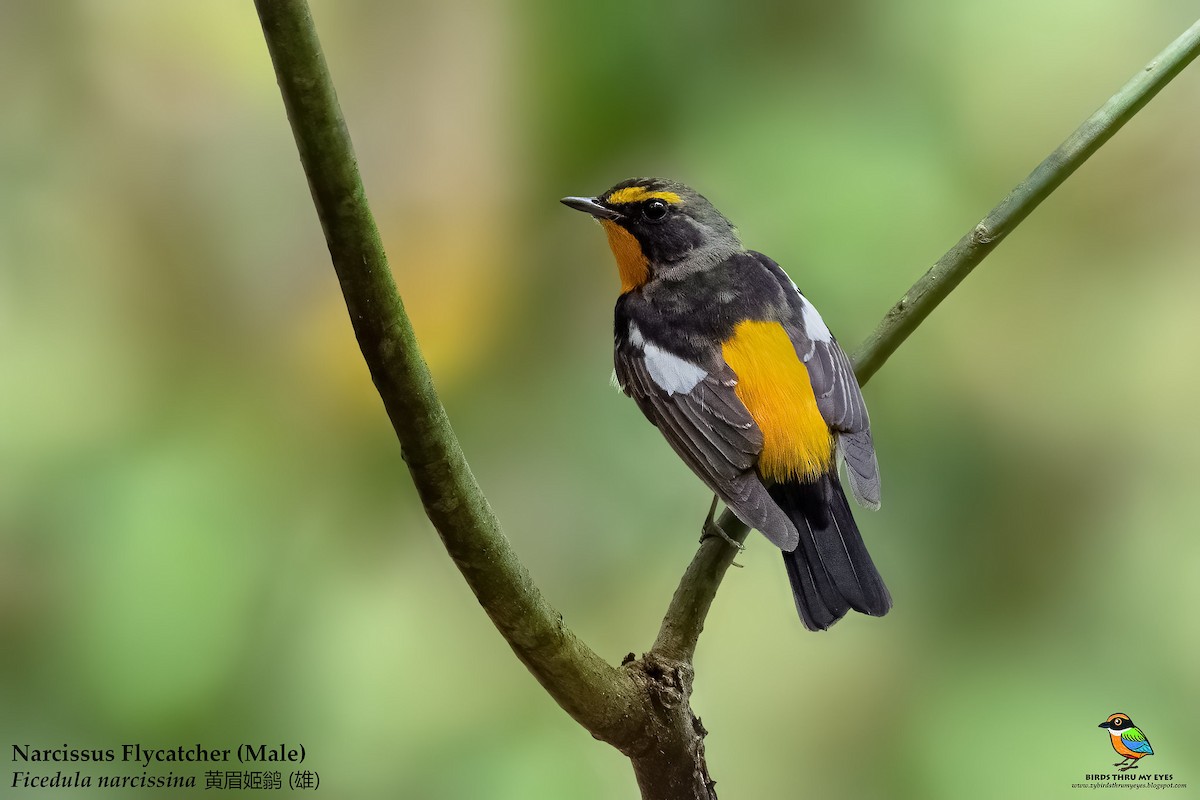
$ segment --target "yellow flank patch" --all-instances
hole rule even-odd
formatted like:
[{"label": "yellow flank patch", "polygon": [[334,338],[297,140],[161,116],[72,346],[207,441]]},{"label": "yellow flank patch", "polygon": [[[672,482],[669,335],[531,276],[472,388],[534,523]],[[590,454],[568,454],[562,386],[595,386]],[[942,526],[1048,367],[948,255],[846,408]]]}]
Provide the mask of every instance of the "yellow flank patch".
[{"label": "yellow flank patch", "polygon": [[621,294],[626,293],[646,283],[649,278],[648,262],[637,239],[628,231],[613,221],[605,218],[600,221],[607,235],[609,244],[617,262],[621,283]]},{"label": "yellow flank patch", "polygon": [[722,344],[724,359],[737,375],[736,393],[762,432],[764,441],[758,464],[759,473],[766,478],[779,482],[794,479],[812,479],[829,470],[833,463],[834,451],[832,435],[817,406],[807,368],[798,357],[784,328],[777,322],[746,320],[736,326],[732,337]]},{"label": "yellow flank patch", "polygon": [[676,205],[682,202],[681,196],[675,192],[665,191],[652,191],[640,186],[631,186],[616,191],[607,197],[607,202],[614,204],[633,203],[650,199],[661,199],[670,204]]}]

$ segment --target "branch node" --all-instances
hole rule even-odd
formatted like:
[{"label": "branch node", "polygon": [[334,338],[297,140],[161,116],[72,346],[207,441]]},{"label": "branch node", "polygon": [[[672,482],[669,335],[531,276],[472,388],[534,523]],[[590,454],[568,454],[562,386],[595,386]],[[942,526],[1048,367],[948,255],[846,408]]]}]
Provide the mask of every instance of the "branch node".
[{"label": "branch node", "polygon": [[980,222],[974,229],[972,233],[972,240],[978,244],[987,244],[999,238],[991,232],[984,222]]}]

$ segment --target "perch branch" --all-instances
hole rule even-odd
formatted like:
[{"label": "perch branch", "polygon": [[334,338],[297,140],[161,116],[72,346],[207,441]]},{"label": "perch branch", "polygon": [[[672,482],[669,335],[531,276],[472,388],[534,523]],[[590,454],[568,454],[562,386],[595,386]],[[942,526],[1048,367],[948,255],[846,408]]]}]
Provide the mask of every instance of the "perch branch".
[{"label": "perch branch", "polygon": [[[360,348],[394,428],[423,505],[449,553],[498,631],[547,692],[585,729],[630,756],[644,798],[716,798],[704,758],[704,729],[691,712],[692,658],[708,609],[736,551],[717,536],[704,540],[672,600],[653,649],[642,659],[611,666],[577,638],[535,587],[473,477],[438,397],[395,286],[364,192],[347,129],[336,98],[306,0],[254,0],[301,159]],[[1200,45],[1200,22],[1176,41],[1093,116],[924,276],[887,315],[855,360],[860,383],[864,383],[946,295],[1038,204],[1196,55]],[[747,528],[727,510],[718,522],[732,539],[744,541]]]}]

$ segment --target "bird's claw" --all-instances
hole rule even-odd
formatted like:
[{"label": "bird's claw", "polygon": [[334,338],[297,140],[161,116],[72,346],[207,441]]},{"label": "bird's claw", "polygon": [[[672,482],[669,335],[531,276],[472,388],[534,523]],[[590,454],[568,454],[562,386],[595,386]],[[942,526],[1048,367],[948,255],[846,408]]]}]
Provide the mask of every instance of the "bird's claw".
[{"label": "bird's claw", "polygon": [[745,551],[745,546],[728,535],[715,519],[715,513],[718,502],[718,498],[715,494],[711,504],[702,529],[701,542],[710,537],[718,537],[723,539],[740,552]]}]

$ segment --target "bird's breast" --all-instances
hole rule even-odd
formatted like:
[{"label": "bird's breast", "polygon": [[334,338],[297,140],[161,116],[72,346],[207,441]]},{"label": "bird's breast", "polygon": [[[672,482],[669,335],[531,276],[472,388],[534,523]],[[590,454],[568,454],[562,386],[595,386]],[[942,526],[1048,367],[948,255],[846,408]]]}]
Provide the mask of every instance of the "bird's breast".
[{"label": "bird's breast", "polygon": [[1118,732],[1111,732],[1111,740],[1115,751],[1119,754],[1126,757],[1134,756],[1138,755],[1127,746]]}]

